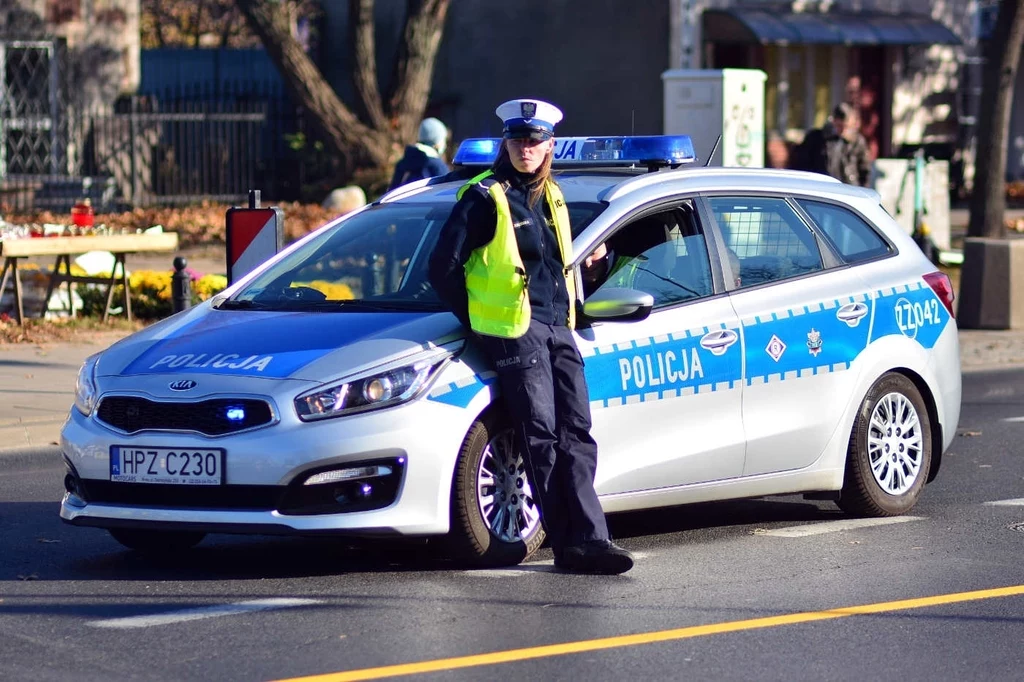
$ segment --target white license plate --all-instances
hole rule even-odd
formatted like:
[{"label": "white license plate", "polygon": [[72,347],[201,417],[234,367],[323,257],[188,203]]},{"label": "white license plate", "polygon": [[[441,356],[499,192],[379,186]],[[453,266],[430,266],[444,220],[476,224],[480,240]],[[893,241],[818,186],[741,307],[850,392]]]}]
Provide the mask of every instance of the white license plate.
[{"label": "white license plate", "polygon": [[223,481],[225,451],[221,449],[193,449],[135,446],[115,446],[110,448],[110,480],[116,482],[166,484],[189,485],[221,485]]}]

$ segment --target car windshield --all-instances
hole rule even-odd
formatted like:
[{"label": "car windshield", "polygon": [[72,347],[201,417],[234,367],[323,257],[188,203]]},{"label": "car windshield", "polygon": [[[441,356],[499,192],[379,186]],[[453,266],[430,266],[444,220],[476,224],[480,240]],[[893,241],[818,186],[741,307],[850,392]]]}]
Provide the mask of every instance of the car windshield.
[{"label": "car windshield", "polygon": [[[427,279],[428,261],[442,226],[451,213],[452,202],[389,202],[371,207],[323,231],[255,278],[230,299],[220,304],[219,309],[335,311],[389,311],[442,310],[440,302]],[[600,203],[587,202],[568,205],[574,234],[580,232],[605,206]]]}]

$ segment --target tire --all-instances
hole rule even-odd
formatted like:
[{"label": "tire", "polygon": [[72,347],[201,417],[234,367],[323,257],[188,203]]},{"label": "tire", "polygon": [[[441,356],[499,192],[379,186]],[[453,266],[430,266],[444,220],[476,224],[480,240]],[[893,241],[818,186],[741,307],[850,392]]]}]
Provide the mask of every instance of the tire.
[{"label": "tire", "polygon": [[118,542],[128,548],[147,555],[160,556],[165,556],[194,547],[205,537],[205,533],[185,531],[163,531],[128,529],[107,529],[111,536]]},{"label": "tire", "polygon": [[844,482],[838,503],[841,509],[850,514],[873,517],[897,516],[909,512],[916,503],[926,482],[932,458],[932,431],[927,406],[919,391],[910,379],[900,374],[890,372],[882,376],[869,390],[860,407],[849,442]]},{"label": "tire", "polygon": [[447,538],[447,546],[454,559],[474,566],[489,567],[516,565],[538,550],[546,537],[540,523],[540,509],[532,494],[531,485],[526,475],[523,459],[514,445],[513,429],[491,410],[473,423],[461,448],[454,476],[451,505],[451,529]]}]

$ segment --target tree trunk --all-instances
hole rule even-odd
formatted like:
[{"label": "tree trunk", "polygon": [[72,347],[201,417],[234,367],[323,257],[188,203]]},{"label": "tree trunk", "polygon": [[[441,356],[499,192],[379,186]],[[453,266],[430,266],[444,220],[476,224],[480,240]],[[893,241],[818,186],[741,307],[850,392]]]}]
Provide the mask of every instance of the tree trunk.
[{"label": "tree trunk", "polygon": [[1024,0],[1000,0],[997,20],[983,76],[981,109],[979,113],[975,178],[971,200],[968,236],[1000,238],[1005,236],[1004,215],[1006,202],[1005,191],[1005,177],[1014,85],[1024,39]]},{"label": "tree trunk", "polygon": [[237,4],[251,27],[260,38],[269,55],[284,77],[286,85],[298,104],[302,106],[324,138],[325,142],[339,155],[343,171],[347,175],[357,168],[369,166],[384,166],[389,162],[391,142],[388,136],[363,124],[341,101],[291,33],[288,14],[278,3],[266,0],[237,0]]},{"label": "tree trunk", "polygon": [[397,144],[413,141],[428,100],[435,61],[450,0],[407,0],[406,22],[395,65],[395,76],[385,108],[379,85],[375,53],[374,26],[374,0],[349,0],[349,16],[353,55],[353,78],[361,106],[354,109],[365,112],[366,123],[343,103],[289,31],[287,11],[278,0],[236,0],[237,5],[281,73],[290,91],[324,137],[324,141],[341,159],[346,176],[361,168],[385,168],[392,162],[392,152]]},{"label": "tree trunk", "polygon": [[390,100],[391,117],[397,124],[397,138],[404,140],[413,140],[426,107],[431,87],[436,55],[443,32],[449,0],[408,0],[406,25],[395,66],[395,73]]},{"label": "tree trunk", "polygon": [[387,130],[387,119],[384,112],[380,94],[376,63],[374,25],[374,0],[350,0],[349,9],[350,33],[354,53],[353,78],[355,88],[361,99],[370,125],[378,130]]}]

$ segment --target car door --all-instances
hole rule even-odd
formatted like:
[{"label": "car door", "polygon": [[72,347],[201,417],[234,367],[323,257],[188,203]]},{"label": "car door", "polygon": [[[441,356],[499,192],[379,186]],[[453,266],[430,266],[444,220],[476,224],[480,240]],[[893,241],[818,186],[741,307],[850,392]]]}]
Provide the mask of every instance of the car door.
[{"label": "car door", "polygon": [[[627,222],[605,240],[611,272],[598,287],[627,287],[651,293],[655,300],[653,312],[646,320],[631,322],[596,322],[577,331],[591,398],[593,433],[600,447],[596,486],[600,494],[627,493],[736,477],[742,474],[744,443],[741,416],[741,373],[742,353],[738,320],[726,295],[716,292],[705,232],[689,201],[680,201]],[[716,277],[721,291],[721,271]]]},{"label": "car door", "polygon": [[792,203],[784,197],[732,194],[706,198],[731,258],[739,266],[730,299],[741,324],[744,348],[743,420],[747,441],[744,475],[755,475],[807,467],[821,455],[847,406],[855,377],[847,369],[866,345],[870,328],[872,294],[852,269],[842,267],[832,251],[823,244]]}]

